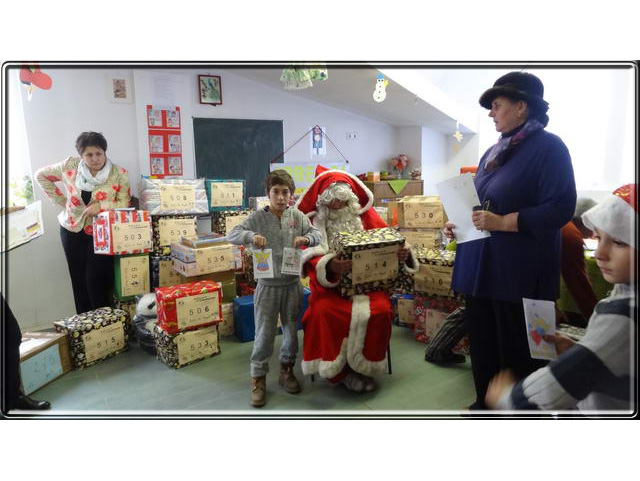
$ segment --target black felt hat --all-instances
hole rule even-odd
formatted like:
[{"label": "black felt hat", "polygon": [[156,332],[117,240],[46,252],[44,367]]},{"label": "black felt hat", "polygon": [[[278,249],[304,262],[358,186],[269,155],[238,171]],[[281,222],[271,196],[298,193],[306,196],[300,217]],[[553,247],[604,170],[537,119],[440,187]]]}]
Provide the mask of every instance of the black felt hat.
[{"label": "black felt hat", "polygon": [[495,98],[502,96],[515,100],[523,100],[527,103],[531,111],[540,114],[546,113],[548,109],[548,103],[543,99],[544,87],[540,79],[533,74],[522,72],[511,72],[496,80],[493,86],[482,94],[479,100],[480,105],[487,109],[491,109],[491,104]]}]

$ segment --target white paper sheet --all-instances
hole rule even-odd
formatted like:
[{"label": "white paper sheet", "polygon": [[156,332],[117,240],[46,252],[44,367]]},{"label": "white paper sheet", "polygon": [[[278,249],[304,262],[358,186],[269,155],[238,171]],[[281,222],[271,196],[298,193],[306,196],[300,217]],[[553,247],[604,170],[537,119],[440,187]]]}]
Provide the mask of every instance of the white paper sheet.
[{"label": "white paper sheet", "polygon": [[262,278],[273,278],[274,276],[273,262],[272,249],[252,249],[254,277],[257,279]]},{"label": "white paper sheet", "polygon": [[554,344],[548,343],[541,338],[546,334],[555,334],[555,327],[556,323],[555,312],[555,303],[552,301],[527,299],[523,297],[523,302],[528,341],[531,357],[535,359],[543,359],[548,360],[555,359],[557,355],[556,349]]},{"label": "white paper sheet", "polygon": [[473,175],[466,173],[435,184],[444,207],[445,211],[451,223],[455,224],[454,233],[458,244],[484,238],[491,236],[488,231],[480,231],[473,225],[472,218],[473,207],[480,204],[473,180]]},{"label": "white paper sheet", "polygon": [[281,271],[284,274],[294,275],[299,276],[301,272],[301,265],[302,253],[301,249],[285,247],[283,250],[283,258],[282,262]]}]

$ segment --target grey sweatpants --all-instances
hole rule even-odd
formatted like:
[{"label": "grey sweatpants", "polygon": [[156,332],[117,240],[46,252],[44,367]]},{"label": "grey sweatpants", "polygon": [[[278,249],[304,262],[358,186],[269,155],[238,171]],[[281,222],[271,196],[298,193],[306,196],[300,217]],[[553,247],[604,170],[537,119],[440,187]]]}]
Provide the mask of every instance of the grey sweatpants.
[{"label": "grey sweatpants", "polygon": [[298,282],[289,285],[279,286],[271,286],[258,283],[254,295],[255,340],[251,357],[251,377],[267,375],[269,368],[269,361],[272,356],[275,338],[278,329],[277,324],[279,313],[281,321],[283,334],[283,340],[280,352],[280,363],[295,364],[298,347],[297,333],[295,323],[302,307],[303,297],[303,286]]}]

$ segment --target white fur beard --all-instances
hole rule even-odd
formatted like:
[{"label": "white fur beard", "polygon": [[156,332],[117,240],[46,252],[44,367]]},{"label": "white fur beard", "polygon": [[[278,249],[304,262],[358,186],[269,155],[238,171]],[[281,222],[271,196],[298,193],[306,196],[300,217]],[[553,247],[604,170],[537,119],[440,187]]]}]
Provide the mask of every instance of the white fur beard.
[{"label": "white fur beard", "polygon": [[326,228],[328,244],[329,246],[333,246],[333,239],[338,232],[350,232],[363,230],[363,225],[360,216],[347,207],[339,210],[329,210],[326,220]]}]

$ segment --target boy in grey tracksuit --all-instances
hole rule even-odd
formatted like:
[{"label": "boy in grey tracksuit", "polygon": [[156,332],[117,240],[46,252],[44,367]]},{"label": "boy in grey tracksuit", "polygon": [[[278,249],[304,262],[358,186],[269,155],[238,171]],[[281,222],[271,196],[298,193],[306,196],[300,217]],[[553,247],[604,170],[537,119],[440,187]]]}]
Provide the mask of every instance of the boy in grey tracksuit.
[{"label": "boy in grey tracksuit", "polygon": [[251,404],[255,407],[263,406],[266,402],[266,377],[277,331],[278,313],[281,320],[283,335],[283,341],[280,353],[281,368],[279,382],[288,392],[294,394],[300,392],[301,388],[293,372],[298,346],[295,322],[299,315],[303,299],[303,291],[298,275],[282,274],[281,269],[284,247],[315,246],[321,241],[321,234],[310,222],[306,216],[296,209],[287,207],[295,188],[293,180],[285,170],[277,170],[270,173],[265,180],[265,189],[271,205],[253,213],[243,222],[232,229],[227,236],[229,243],[249,245],[253,248],[272,248],[273,268],[274,274],[273,278],[259,278],[254,296],[255,340],[251,357]]}]

